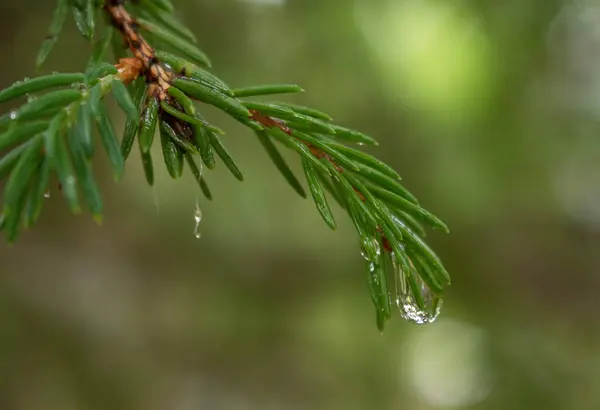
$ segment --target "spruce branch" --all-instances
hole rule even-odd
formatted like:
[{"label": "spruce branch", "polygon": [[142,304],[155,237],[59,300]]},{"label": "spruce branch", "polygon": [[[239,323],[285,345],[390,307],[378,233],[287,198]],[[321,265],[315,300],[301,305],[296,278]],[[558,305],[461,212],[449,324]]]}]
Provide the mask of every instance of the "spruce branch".
[{"label": "spruce branch", "polygon": [[[423,240],[426,226],[448,232],[448,228],[441,220],[421,206],[415,196],[404,187],[397,172],[388,165],[356,147],[364,144],[379,145],[372,137],[336,124],[328,114],[312,108],[287,103],[256,101],[251,97],[304,92],[294,83],[233,88],[209,71],[211,61],[198,47],[194,34],[174,18],[171,0],[58,0],[47,38],[43,42],[37,60],[38,67],[42,65],[50,53],[70,12],[81,35],[94,43],[85,72],[46,75],[15,83],[0,92],[0,102],[27,99],[20,106],[0,117],[0,151],[6,151],[0,159],[0,180],[5,179],[0,226],[10,243],[16,240],[21,229],[32,226],[39,216],[52,172],[57,175],[61,192],[73,213],[81,212],[81,198],[97,221],[101,222],[103,207],[101,195],[93,173],[94,135],[98,135],[110,161],[115,182],[124,174],[125,163],[137,141],[147,184],[154,183],[154,160],[151,149],[158,139],[167,171],[173,179],[179,179],[187,165],[207,199],[213,199],[202,169],[214,169],[219,158],[237,180],[243,181],[242,172],[221,141],[222,131],[200,115],[204,104],[212,105],[251,130],[285,180],[302,198],[307,196],[301,183],[279,152],[277,143],[299,154],[310,195],[325,223],[334,231],[338,226],[329,201],[334,200],[348,214],[360,238],[360,247],[367,264],[366,278],[380,331],[392,316],[391,303],[397,304],[403,317],[415,323],[429,323],[439,314],[444,288],[450,284],[450,278],[438,257]],[[126,124],[120,140],[103,104],[111,93],[126,117]],[[109,63],[108,53],[110,49],[117,62]]]}]

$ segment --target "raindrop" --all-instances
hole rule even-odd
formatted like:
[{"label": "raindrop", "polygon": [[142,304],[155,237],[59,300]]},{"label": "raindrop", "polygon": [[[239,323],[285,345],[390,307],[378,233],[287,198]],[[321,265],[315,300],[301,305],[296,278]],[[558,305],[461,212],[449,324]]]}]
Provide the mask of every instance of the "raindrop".
[{"label": "raindrop", "polygon": [[202,220],[203,215],[199,205],[198,199],[196,199],[196,206],[194,214],[195,226],[194,230],[194,234],[196,239],[200,239],[201,237],[201,233],[199,227]]},{"label": "raindrop", "polygon": [[75,89],[81,92],[83,92],[87,91],[87,86],[83,83],[77,82],[75,82],[71,84],[71,88]]},{"label": "raindrop", "polygon": [[11,120],[15,120],[18,116],[18,112],[16,110],[12,110],[14,111],[11,111],[9,115]]},{"label": "raindrop", "polygon": [[362,240],[361,247],[361,254],[364,259],[369,262],[373,263],[372,257],[374,256],[378,258],[381,253],[379,242],[376,238],[372,237],[366,237]]},{"label": "raindrop", "polygon": [[51,194],[50,191],[46,191],[44,194],[44,198],[48,199],[51,198]]},{"label": "raindrop", "polygon": [[30,94],[26,94],[26,100],[28,103],[33,102],[36,98],[36,97]]},{"label": "raindrop", "polygon": [[396,303],[400,311],[401,316],[408,321],[417,324],[426,324],[434,322],[440,313],[443,301],[441,297],[432,291],[424,282],[416,271],[409,258],[408,263],[410,268],[406,271],[398,264],[395,254],[391,254],[396,286]]},{"label": "raindrop", "polygon": [[21,81],[26,82],[30,80],[30,78],[28,77],[23,77],[25,78]]}]

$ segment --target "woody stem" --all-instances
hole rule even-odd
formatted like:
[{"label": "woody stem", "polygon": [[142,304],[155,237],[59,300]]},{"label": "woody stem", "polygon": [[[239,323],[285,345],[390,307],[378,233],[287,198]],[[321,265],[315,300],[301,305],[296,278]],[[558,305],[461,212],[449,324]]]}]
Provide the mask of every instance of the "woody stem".
[{"label": "woody stem", "polygon": [[110,18],[113,25],[121,34],[135,58],[140,64],[142,68],[141,73],[146,76],[148,82],[154,85],[151,89],[156,96],[162,100],[167,99],[167,92],[175,75],[171,69],[163,64],[157,59],[154,49],[143,37],[139,32],[137,23],[124,6],[124,0],[106,0],[104,7]]}]

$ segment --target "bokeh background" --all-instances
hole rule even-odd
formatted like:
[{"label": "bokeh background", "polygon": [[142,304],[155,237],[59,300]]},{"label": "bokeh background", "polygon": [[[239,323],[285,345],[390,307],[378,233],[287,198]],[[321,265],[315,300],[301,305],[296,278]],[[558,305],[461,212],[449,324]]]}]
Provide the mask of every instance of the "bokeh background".
[{"label": "bokeh background", "polygon": [[[135,154],[128,163],[124,182],[113,184],[104,156],[96,159],[106,206],[104,226],[97,227],[89,216],[71,216],[57,191],[46,202],[40,223],[11,248],[0,242],[0,410],[74,409],[182,410],[201,409],[413,409],[600,409],[600,3],[594,0],[244,0],[174,0],[180,17],[196,32],[202,48],[213,58],[214,71],[233,86],[295,81],[309,90],[288,100],[330,112],[338,122],[361,130],[381,140],[381,147],[369,150],[394,166],[424,205],[450,224],[452,234],[431,233],[427,239],[442,257],[454,280],[436,324],[421,327],[408,324],[397,315],[382,335],[377,331],[356,237],[350,224],[339,211],[340,232],[329,232],[310,200],[301,200],[284,182],[251,133],[210,109],[205,114],[228,132],[224,139],[246,175],[245,183],[236,182],[221,163],[207,178],[215,198],[212,203],[200,198],[202,239],[193,238],[193,217],[198,190],[190,176],[173,183],[159,166],[157,187],[148,189]],[[34,74],[34,57],[49,23],[54,0],[3,0],[0,5],[0,87]],[[89,50],[70,22],[45,70],[78,71],[84,66]],[[112,106],[119,127],[123,116]],[[297,170],[297,157],[288,155]]]}]

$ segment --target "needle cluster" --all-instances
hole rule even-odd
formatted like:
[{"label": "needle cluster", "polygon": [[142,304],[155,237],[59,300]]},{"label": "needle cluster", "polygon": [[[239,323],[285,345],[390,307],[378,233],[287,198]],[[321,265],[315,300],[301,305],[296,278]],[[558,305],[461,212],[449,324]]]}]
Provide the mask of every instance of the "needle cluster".
[{"label": "needle cluster", "polygon": [[[126,162],[136,142],[148,184],[153,185],[155,161],[151,149],[156,142],[160,144],[163,162],[173,180],[180,178],[186,167],[192,172],[206,198],[213,199],[201,167],[212,170],[220,160],[238,180],[243,180],[242,172],[221,141],[222,131],[202,117],[202,107],[207,104],[218,108],[249,129],[264,148],[276,168],[301,197],[308,197],[303,185],[281,156],[278,145],[295,151],[300,158],[308,191],[325,223],[334,231],[337,224],[328,202],[336,201],[351,219],[360,238],[361,250],[367,262],[367,280],[380,330],[391,316],[391,304],[397,303],[403,316],[417,322],[415,315],[425,322],[435,319],[443,291],[450,279],[440,260],[424,241],[425,227],[449,231],[444,223],[420,205],[418,201],[401,183],[399,174],[388,165],[360,149],[363,144],[378,145],[372,137],[336,124],[328,114],[312,108],[274,101],[257,100],[252,97],[303,92],[296,84],[231,87],[210,71],[211,61],[198,47],[195,35],[173,16],[174,8],[170,0],[58,0],[49,31],[38,54],[37,65],[41,66],[50,53],[67,19],[71,15],[80,33],[93,44],[88,65],[82,73],[55,73],[17,82],[0,92],[0,103],[16,100],[18,107],[0,117],[0,180],[5,179],[0,226],[10,243],[14,242],[22,229],[33,225],[39,216],[52,173],[58,178],[60,190],[71,210],[77,214],[85,206],[97,221],[101,220],[103,204],[92,166],[97,137],[110,160],[114,179],[118,182],[124,171]],[[128,119],[123,132],[118,134],[106,110],[105,101],[111,94]]]}]

